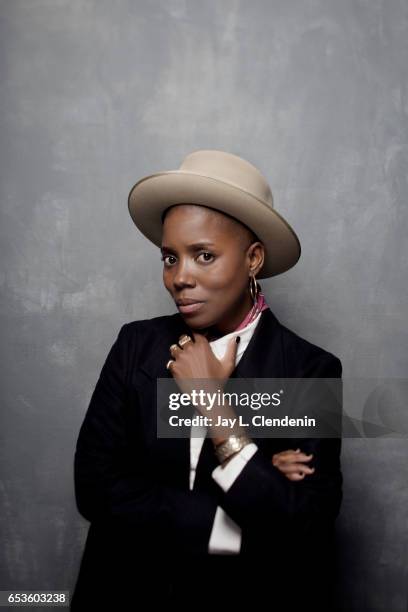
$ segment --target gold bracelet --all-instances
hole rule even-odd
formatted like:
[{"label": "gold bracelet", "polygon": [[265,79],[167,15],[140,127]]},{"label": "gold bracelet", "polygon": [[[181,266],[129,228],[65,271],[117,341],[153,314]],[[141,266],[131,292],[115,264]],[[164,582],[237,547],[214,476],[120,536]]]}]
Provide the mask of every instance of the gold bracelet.
[{"label": "gold bracelet", "polygon": [[215,448],[215,453],[219,461],[223,463],[228,459],[237,453],[243,448],[251,442],[251,439],[247,435],[243,434],[241,435],[232,435],[228,437],[225,441],[219,444]]}]

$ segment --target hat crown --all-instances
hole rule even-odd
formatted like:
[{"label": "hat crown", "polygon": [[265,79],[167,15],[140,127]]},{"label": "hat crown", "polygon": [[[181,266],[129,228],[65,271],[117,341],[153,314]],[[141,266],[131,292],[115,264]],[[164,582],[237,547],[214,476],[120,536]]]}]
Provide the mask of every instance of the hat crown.
[{"label": "hat crown", "polygon": [[265,178],[257,168],[249,162],[233,154],[227,152],[215,150],[199,150],[193,152],[186,156],[181,165],[178,171],[189,172],[228,183],[251,194],[266,203],[273,209],[273,196],[269,185]]}]

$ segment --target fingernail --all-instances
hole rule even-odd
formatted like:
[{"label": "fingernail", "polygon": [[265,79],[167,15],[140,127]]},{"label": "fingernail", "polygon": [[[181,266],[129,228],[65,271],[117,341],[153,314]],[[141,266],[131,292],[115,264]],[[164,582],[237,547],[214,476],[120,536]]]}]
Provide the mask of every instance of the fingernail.
[{"label": "fingernail", "polygon": [[237,336],[236,339],[236,343],[239,344],[240,340],[240,336]]}]

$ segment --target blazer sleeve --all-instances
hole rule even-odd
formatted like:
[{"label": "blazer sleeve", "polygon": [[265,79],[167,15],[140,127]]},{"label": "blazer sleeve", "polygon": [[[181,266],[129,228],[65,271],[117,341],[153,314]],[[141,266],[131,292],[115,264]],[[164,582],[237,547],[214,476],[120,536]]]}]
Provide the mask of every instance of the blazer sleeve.
[{"label": "blazer sleeve", "polygon": [[130,530],[147,538],[156,538],[171,545],[176,545],[177,549],[195,553],[207,552],[217,504],[211,496],[204,491],[190,491],[157,483],[142,457],[136,461],[134,450],[129,443],[125,415],[128,392],[127,388],[128,336],[125,323],[120,330],[103,366],[78,435],[74,460],[74,481],[76,502],[80,514],[90,522],[98,521]]},{"label": "blazer sleeve", "polygon": [[[340,466],[341,438],[288,438],[288,448],[299,448],[307,454],[313,453],[313,459],[306,464],[315,468],[315,472],[301,481],[291,481],[272,465],[272,458],[259,448],[245,466],[231,486],[220,499],[220,503],[224,510],[241,528],[249,530],[256,528],[265,535],[275,535],[285,527],[300,533],[309,534],[325,525],[332,524],[339,512],[342,499],[342,484],[343,480]],[[315,378],[341,378],[342,372],[341,360],[327,351],[313,365],[305,376]]]}]

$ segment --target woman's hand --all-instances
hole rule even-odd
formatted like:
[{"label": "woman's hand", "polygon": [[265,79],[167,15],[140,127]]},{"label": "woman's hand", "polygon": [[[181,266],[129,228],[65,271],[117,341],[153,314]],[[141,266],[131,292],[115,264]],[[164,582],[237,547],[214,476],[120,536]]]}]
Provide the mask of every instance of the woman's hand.
[{"label": "woman's hand", "polygon": [[314,454],[307,455],[298,449],[296,451],[292,450],[287,450],[273,455],[272,460],[272,464],[280,470],[289,480],[294,481],[303,480],[306,475],[314,473],[315,469],[303,464],[303,462],[310,461]]},{"label": "woman's hand", "polygon": [[225,381],[229,378],[235,367],[237,348],[236,338],[234,336],[229,343],[225,355],[221,360],[217,359],[213,352],[207,339],[204,335],[192,331],[193,340],[183,343],[183,339],[189,338],[191,336],[184,335],[180,336],[178,343],[170,346],[169,350],[173,361],[169,366],[170,371],[175,379],[216,379],[221,381]]},{"label": "woman's hand", "polygon": [[[193,340],[187,335],[180,336],[178,343],[170,346],[171,360],[167,366],[182,392],[190,394],[193,389],[197,390],[197,386],[192,379],[208,379],[200,382],[198,391],[202,390],[206,393],[222,392],[226,382],[235,368],[237,345],[235,336],[230,341],[224,356],[221,360],[217,359],[213,352],[207,339],[204,335],[192,332]],[[215,403],[212,408],[212,416],[236,417],[235,413],[230,405],[223,405],[219,406]],[[200,413],[208,416],[206,403],[196,406]]]}]

